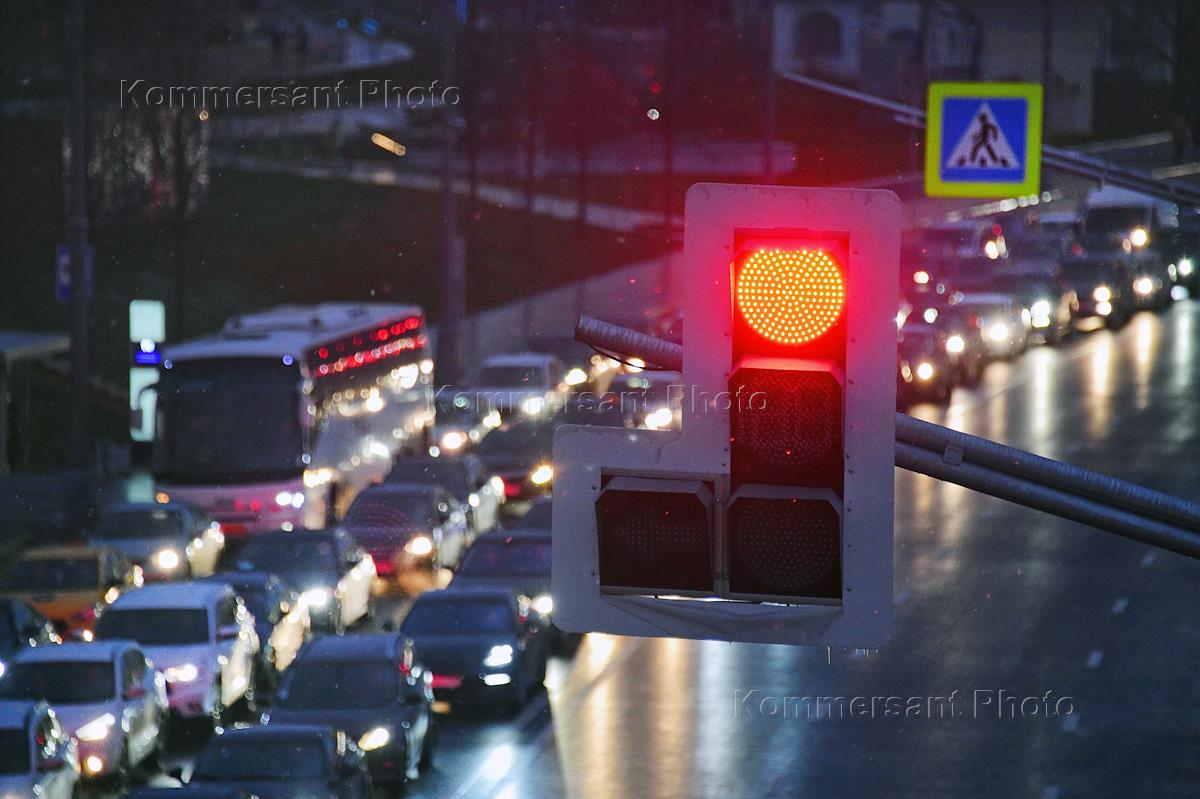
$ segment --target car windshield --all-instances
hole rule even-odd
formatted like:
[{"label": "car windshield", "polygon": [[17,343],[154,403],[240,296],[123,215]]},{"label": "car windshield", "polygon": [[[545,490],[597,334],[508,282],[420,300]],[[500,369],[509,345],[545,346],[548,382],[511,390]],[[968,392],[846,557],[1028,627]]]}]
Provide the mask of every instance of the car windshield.
[{"label": "car windshield", "polygon": [[524,388],[531,388],[540,389],[548,386],[544,368],[535,366],[506,366],[494,365],[484,367],[480,372],[477,382],[481,387]]},{"label": "car windshield", "polygon": [[528,512],[522,517],[519,523],[520,527],[539,529],[550,530],[552,526],[552,503],[549,501],[539,501],[532,505]]},{"label": "car windshield", "polygon": [[99,583],[99,565],[96,558],[30,558],[18,560],[10,566],[5,576],[2,587],[9,590],[46,592],[61,591],[97,590]]},{"label": "car windshield", "polygon": [[288,738],[263,740],[263,735],[248,739],[233,740],[219,737],[213,738],[198,759],[192,777],[194,781],[205,782],[236,783],[242,781],[286,781],[317,780],[325,777],[327,755],[319,741]]},{"label": "car windshield", "polygon": [[302,660],[286,671],[284,680],[276,697],[276,702],[281,708],[320,710],[379,708],[396,700],[400,688],[399,671],[395,664],[385,661],[331,661],[313,659]]},{"label": "car windshield", "polygon": [[164,372],[158,383],[158,435],[154,449],[154,475],[159,481],[181,483],[213,483],[259,481],[299,477],[302,467],[302,435],[299,418],[300,376],[296,365],[286,365],[278,359],[235,358],[215,360],[180,361]]},{"label": "car windshield", "polygon": [[54,662],[15,663],[0,681],[0,699],[32,699],[49,701],[53,706],[97,703],[111,700],[115,692],[114,668],[111,662],[65,661]]},{"label": "car windshield", "polygon": [[181,512],[165,509],[114,510],[102,517],[93,536],[99,539],[154,539],[180,535],[183,529],[183,518]]},{"label": "car windshield", "polygon": [[549,541],[531,541],[513,540],[509,542],[501,541],[482,540],[474,543],[467,552],[464,560],[459,569],[459,574],[473,576],[506,575],[542,575],[549,576],[551,567],[551,546]]},{"label": "car windshield", "polygon": [[204,643],[209,640],[209,623],[207,610],[200,608],[146,608],[142,609],[114,609],[101,614],[96,627],[96,637],[102,639],[126,639],[136,641],[144,646],[171,646]]},{"label": "car windshield", "polygon": [[515,629],[515,620],[511,605],[499,600],[467,598],[450,599],[440,598],[436,600],[417,601],[404,621],[403,628],[407,634],[422,635],[454,635],[490,633],[512,633]]},{"label": "car windshield", "polygon": [[333,540],[305,538],[301,539],[252,539],[242,547],[237,556],[237,567],[244,571],[261,571],[271,573],[316,572],[336,572],[338,563],[336,546]]},{"label": "car windshield", "polygon": [[387,479],[388,483],[413,483],[427,485],[437,485],[452,493],[463,502],[470,493],[466,465],[458,461],[442,458],[425,460],[401,460],[394,466]]},{"label": "car windshield", "polygon": [[22,729],[0,728],[0,775],[25,774],[31,772],[31,765],[29,745],[29,733]]},{"label": "car windshield", "polygon": [[344,517],[344,523],[350,526],[358,525],[366,527],[383,526],[404,526],[419,525],[432,526],[434,522],[434,505],[429,495],[421,493],[396,491],[369,491],[358,496]]},{"label": "car windshield", "polygon": [[484,437],[478,448],[479,455],[483,457],[509,456],[514,457],[533,457],[548,456],[552,448],[552,430],[547,427],[530,428],[524,427],[496,430]]},{"label": "car windshield", "polygon": [[1084,229],[1087,234],[1126,233],[1138,226],[1145,224],[1148,210],[1140,207],[1096,207],[1088,210],[1085,218]]}]

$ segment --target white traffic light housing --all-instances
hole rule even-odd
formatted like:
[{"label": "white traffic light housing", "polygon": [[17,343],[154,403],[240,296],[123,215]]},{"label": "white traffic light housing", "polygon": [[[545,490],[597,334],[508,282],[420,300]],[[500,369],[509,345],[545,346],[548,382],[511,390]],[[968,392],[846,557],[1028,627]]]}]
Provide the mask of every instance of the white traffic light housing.
[{"label": "white traffic light housing", "polygon": [[675,395],[682,403],[682,431],[659,431],[563,426],[555,436],[556,477],[553,510],[553,583],[557,624],[569,630],[754,642],[873,647],[887,640],[891,617],[896,327],[898,292],[899,201],[886,191],[698,184],[688,192],[685,216],[683,380]]}]

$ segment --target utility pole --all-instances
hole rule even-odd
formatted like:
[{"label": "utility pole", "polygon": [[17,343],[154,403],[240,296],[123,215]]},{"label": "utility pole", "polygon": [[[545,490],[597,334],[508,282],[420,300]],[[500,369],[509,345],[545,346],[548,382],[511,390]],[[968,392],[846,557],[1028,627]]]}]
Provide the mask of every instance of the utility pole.
[{"label": "utility pole", "polygon": [[83,468],[89,464],[89,313],[90,289],[85,261],[88,248],[88,225],[86,199],[86,116],[84,86],[84,13],[83,0],[69,0],[67,11],[67,54],[69,65],[68,132],[70,148],[68,239],[71,284],[70,369],[70,383],[71,405],[68,448],[68,464],[74,468]]},{"label": "utility pole", "polygon": [[[463,378],[464,360],[461,336],[462,320],[465,310],[465,258],[463,242],[457,228],[457,207],[454,182],[454,161],[457,135],[455,114],[443,96],[442,111],[442,146],[440,211],[442,217],[441,240],[441,314],[438,325],[437,364],[438,380],[444,384],[451,384]],[[442,82],[445,87],[454,86],[457,0],[444,0]]]}]

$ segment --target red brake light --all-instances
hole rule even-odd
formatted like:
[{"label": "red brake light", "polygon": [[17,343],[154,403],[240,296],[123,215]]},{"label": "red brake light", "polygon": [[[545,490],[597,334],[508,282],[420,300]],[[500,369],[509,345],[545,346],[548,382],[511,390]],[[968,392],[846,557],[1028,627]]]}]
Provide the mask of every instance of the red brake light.
[{"label": "red brake light", "polygon": [[800,345],[823,335],[837,322],[844,308],[845,292],[841,269],[828,252],[821,249],[784,250],[773,248],[755,250],[745,261],[735,278],[735,294],[738,310],[751,329],[767,340],[784,345]]}]

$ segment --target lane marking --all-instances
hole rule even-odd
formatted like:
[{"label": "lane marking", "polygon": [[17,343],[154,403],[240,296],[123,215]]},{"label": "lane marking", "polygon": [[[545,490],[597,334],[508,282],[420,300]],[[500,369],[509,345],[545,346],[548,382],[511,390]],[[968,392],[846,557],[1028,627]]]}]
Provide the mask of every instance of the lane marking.
[{"label": "lane marking", "polygon": [[1095,669],[1099,667],[1103,659],[1103,650],[1096,649],[1091,651],[1086,662],[1086,668],[1091,669]]},{"label": "lane marking", "polygon": [[1129,604],[1129,599],[1126,597],[1120,597],[1113,601],[1111,609],[1112,614],[1119,615],[1123,613],[1127,608]]}]

